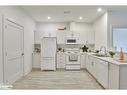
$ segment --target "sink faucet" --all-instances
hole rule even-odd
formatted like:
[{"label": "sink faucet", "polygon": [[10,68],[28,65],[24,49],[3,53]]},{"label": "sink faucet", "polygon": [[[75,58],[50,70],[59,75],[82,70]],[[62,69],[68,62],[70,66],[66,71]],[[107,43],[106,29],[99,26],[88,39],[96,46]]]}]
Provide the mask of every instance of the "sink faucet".
[{"label": "sink faucet", "polygon": [[104,48],[104,52],[106,56],[106,47],[105,46],[101,46],[100,49],[101,52]]}]

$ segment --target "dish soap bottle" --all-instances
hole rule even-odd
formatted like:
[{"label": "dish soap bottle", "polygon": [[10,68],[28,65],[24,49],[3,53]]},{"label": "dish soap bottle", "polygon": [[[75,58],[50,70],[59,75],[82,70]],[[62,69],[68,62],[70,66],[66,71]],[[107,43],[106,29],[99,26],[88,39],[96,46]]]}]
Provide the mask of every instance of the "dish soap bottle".
[{"label": "dish soap bottle", "polygon": [[120,60],[123,60],[124,58],[123,52],[121,47],[120,56]]}]

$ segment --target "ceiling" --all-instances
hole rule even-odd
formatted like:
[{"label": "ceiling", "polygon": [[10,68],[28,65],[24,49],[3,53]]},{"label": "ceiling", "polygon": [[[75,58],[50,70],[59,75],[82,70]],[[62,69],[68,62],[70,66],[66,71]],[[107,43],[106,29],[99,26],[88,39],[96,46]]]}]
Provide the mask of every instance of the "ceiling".
[{"label": "ceiling", "polygon": [[[127,6],[22,6],[23,10],[27,12],[36,22],[71,22],[69,21],[84,22],[90,23],[92,22],[105,12],[108,10],[111,11],[123,10],[127,10]],[[102,8],[102,11],[101,12],[97,12],[98,7],[99,8]],[[84,18],[80,20],[79,18],[80,16]],[[52,17],[50,18],[52,19],[48,19],[48,16]]]}]

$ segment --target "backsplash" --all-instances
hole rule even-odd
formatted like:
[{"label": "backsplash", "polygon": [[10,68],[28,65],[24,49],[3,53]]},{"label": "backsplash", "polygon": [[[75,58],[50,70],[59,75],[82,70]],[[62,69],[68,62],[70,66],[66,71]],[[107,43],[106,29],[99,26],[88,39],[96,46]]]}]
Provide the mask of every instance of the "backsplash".
[{"label": "backsplash", "polygon": [[[83,47],[85,44],[73,45],[69,45],[61,44],[57,44],[57,51],[60,47],[62,50],[65,50],[65,48],[79,48],[79,49]],[[89,44],[85,45],[90,49],[88,50],[92,50],[90,51],[94,50],[95,45],[93,44]]]}]

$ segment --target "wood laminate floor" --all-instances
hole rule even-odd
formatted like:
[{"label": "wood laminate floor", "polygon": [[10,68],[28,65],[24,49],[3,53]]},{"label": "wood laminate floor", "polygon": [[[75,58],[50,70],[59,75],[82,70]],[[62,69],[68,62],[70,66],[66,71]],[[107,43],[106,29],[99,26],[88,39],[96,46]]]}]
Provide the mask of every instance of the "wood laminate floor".
[{"label": "wood laminate floor", "polygon": [[63,70],[51,71],[43,71],[35,70],[33,71],[26,76],[17,81],[13,84],[13,89],[103,89],[96,81],[86,70],[76,71],[67,71]]}]

